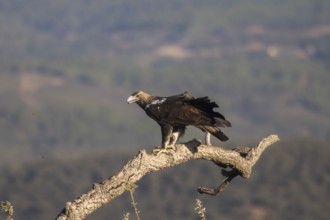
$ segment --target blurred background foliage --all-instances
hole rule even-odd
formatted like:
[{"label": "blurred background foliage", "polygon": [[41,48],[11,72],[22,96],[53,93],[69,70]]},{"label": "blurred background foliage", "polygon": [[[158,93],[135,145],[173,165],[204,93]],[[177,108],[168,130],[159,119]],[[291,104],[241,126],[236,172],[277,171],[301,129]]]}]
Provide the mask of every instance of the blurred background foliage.
[{"label": "blurred background foliage", "polygon": [[[329,214],[328,200],[330,179],[329,149],[330,123],[330,65],[330,2],[326,0],[262,0],[238,1],[220,0],[163,0],[93,0],[50,1],[40,0],[1,0],[0,7],[0,201],[10,201],[14,206],[16,219],[52,219],[68,201],[89,190],[92,184],[112,175],[142,148],[149,150],[160,143],[160,128],[135,105],[127,105],[126,99],[135,90],[144,90],[156,95],[167,96],[187,91],[194,96],[208,96],[220,105],[220,111],[232,122],[233,127],[224,131],[231,139],[227,143],[212,142],[230,148],[245,144],[251,146],[270,133],[278,133],[282,140],[263,155],[250,180],[236,180],[220,197],[199,196],[195,190],[200,185],[215,187],[221,182],[219,168],[203,161],[194,161],[179,167],[146,176],[139,184],[136,195],[143,219],[198,219],[194,212],[194,201],[197,196],[205,203],[208,219],[326,219]],[[129,195],[125,195],[93,214],[89,219],[119,219],[128,211],[132,211]],[[192,138],[203,139],[201,132],[190,127],[182,141],[186,141]]]}]

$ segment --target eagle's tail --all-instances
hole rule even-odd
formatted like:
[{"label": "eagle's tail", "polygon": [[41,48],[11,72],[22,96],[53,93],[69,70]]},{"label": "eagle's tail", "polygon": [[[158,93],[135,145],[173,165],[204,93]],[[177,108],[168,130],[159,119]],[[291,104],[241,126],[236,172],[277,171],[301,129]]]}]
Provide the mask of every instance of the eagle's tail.
[{"label": "eagle's tail", "polygon": [[222,120],[222,118],[215,118],[215,123],[216,121],[215,125],[217,126],[224,127],[231,127],[231,123],[225,119],[224,120],[224,116]]},{"label": "eagle's tail", "polygon": [[199,126],[200,129],[206,132],[209,132],[210,133],[217,138],[222,141],[226,141],[230,139],[217,127],[212,126],[208,126],[204,125],[205,126]]}]

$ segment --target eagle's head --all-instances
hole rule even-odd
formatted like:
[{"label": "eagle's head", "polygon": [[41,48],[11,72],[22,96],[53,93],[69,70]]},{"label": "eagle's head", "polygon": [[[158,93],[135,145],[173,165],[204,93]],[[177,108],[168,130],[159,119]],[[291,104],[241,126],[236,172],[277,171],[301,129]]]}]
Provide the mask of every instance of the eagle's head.
[{"label": "eagle's head", "polygon": [[134,103],[136,103],[143,108],[147,105],[151,103],[154,99],[155,98],[151,95],[145,92],[141,91],[136,91],[138,92],[134,92],[131,96],[128,97],[127,101],[129,104]]}]

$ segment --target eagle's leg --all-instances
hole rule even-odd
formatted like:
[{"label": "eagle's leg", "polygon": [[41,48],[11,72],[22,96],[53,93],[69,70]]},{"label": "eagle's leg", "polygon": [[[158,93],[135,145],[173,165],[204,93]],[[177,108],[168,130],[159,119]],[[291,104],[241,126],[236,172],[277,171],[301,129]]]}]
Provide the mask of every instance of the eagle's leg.
[{"label": "eagle's leg", "polygon": [[186,128],[184,127],[186,126],[175,126],[173,129],[172,134],[170,140],[170,144],[168,144],[174,146],[177,142],[180,137],[184,134]]},{"label": "eagle's leg", "polygon": [[177,142],[178,139],[180,135],[180,132],[173,132],[171,136],[170,143],[169,145],[172,146],[170,145],[174,146]]},{"label": "eagle's leg", "polygon": [[162,139],[162,148],[155,148],[152,153],[157,155],[161,153],[170,154],[172,153],[169,151],[175,150],[175,147],[173,143],[173,127],[169,125],[163,125],[162,127],[161,125]]},{"label": "eagle's leg", "polygon": [[205,134],[205,144],[208,145],[212,145],[211,142],[211,134],[210,133],[206,131]]},{"label": "eagle's leg", "polygon": [[164,146],[161,147],[163,148],[156,148],[153,152],[157,151],[156,152],[157,154],[163,152],[161,153],[165,153],[169,154],[172,153],[169,151],[173,150],[175,151],[176,149],[175,144],[176,144],[178,139],[181,135],[181,132],[179,131],[177,131],[172,133],[169,141],[165,142]]}]

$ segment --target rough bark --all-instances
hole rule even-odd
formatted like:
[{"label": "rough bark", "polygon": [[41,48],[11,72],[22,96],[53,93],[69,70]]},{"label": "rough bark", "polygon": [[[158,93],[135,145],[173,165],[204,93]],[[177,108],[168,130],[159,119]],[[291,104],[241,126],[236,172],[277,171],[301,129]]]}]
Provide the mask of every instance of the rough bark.
[{"label": "rough bark", "polygon": [[190,141],[184,144],[180,144],[176,145],[176,150],[171,154],[167,154],[161,153],[157,155],[153,154],[149,154],[143,149],[132,159],[116,174],[100,183],[94,184],[90,191],[71,202],[66,203],[65,207],[56,218],[58,220],[73,220],[83,219],[101,206],[109,202],[124,193],[128,185],[135,183],[148,173],[160,170],[178,165],[194,159],[202,159],[211,161],[222,168],[231,167],[230,171],[222,169],[222,173],[226,178],[217,189],[210,189],[203,187],[198,187],[198,192],[211,195],[215,195],[225,189],[225,188],[234,177],[239,176],[246,178],[250,177],[253,167],[260,157],[263,151],[269,146],[279,140],[278,135],[271,135],[261,141],[256,147],[252,148],[244,147],[240,147],[230,150],[219,147],[203,145],[199,141],[195,140]]}]

